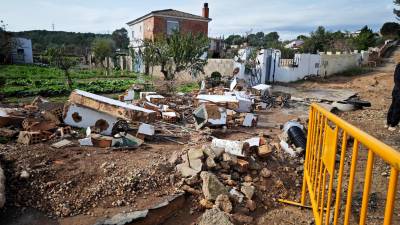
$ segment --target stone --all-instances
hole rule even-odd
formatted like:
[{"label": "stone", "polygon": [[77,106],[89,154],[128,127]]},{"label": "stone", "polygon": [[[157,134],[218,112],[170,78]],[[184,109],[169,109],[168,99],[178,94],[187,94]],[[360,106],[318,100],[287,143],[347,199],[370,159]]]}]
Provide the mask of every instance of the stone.
[{"label": "stone", "polygon": [[268,145],[261,145],[263,146],[259,146],[257,152],[258,156],[263,158],[267,157],[273,153],[271,152],[273,152],[271,147]]},{"label": "stone", "polygon": [[206,209],[210,209],[213,208],[214,204],[210,201],[206,199],[201,199],[200,202],[199,202],[202,207]]},{"label": "stone", "polygon": [[217,157],[213,150],[207,147],[203,147],[203,153],[208,157],[213,159],[217,158]]},{"label": "stone", "polygon": [[256,205],[255,201],[248,199],[246,202],[246,208],[247,208],[251,211],[255,211],[256,209]]},{"label": "stone", "polygon": [[255,191],[255,187],[251,185],[245,183],[241,188],[241,192],[245,195],[247,199],[252,199],[253,196]]},{"label": "stone", "polygon": [[223,195],[219,195],[216,199],[215,203],[216,207],[217,207],[223,211],[227,213],[229,213],[231,212],[233,207],[232,208],[232,203],[231,203],[228,195],[224,194]]},{"label": "stone", "polygon": [[179,156],[177,151],[174,151],[171,155],[168,161],[171,165],[174,165],[178,162]]},{"label": "stone", "polygon": [[249,162],[247,163],[249,163],[248,168],[252,170],[261,170],[261,165],[255,160],[251,158],[250,158]]},{"label": "stone", "polygon": [[247,182],[252,182],[253,180],[251,176],[247,175],[244,177],[244,181]]},{"label": "stone", "polygon": [[242,224],[252,224],[253,222],[253,218],[249,216],[244,215],[239,213],[236,213],[232,215],[233,220],[234,220],[239,223]]},{"label": "stone", "polygon": [[217,208],[211,208],[213,209],[206,210],[201,217],[198,225],[235,225],[229,220],[229,216],[225,213]]},{"label": "stone", "polygon": [[224,162],[228,162],[231,165],[236,165],[238,160],[237,157],[237,156],[229,154],[230,153],[223,153],[222,158]]},{"label": "stone", "polygon": [[207,156],[206,162],[207,168],[215,168],[217,165],[214,160],[214,159],[209,156],[208,158]]},{"label": "stone", "polygon": [[230,170],[230,166],[228,162],[223,161],[221,162],[220,163],[221,167],[226,170]]},{"label": "stone", "polygon": [[25,170],[23,170],[20,175],[21,178],[25,179],[29,178],[30,174]]},{"label": "stone", "polygon": [[225,151],[225,150],[224,148],[216,147],[212,145],[211,144],[211,149],[214,153],[215,157],[217,157],[217,158],[221,156]]},{"label": "stone", "polygon": [[236,162],[238,162],[236,167],[235,167],[239,172],[243,172],[242,173],[247,171],[249,167],[249,162],[245,160],[241,159],[237,159],[239,160]]},{"label": "stone", "polygon": [[229,186],[233,187],[237,185],[237,182],[233,181],[235,180],[228,179],[230,180],[226,180],[224,183]]},{"label": "stone", "polygon": [[240,178],[240,174],[237,172],[233,172],[231,175],[231,179],[236,180],[238,180]]},{"label": "stone", "polygon": [[238,191],[234,188],[232,188],[229,193],[232,198],[236,200],[236,202],[241,203],[243,202],[244,196],[241,192]]},{"label": "stone", "polygon": [[201,159],[189,159],[189,167],[199,172],[202,171],[203,163]]},{"label": "stone", "polygon": [[204,155],[203,154],[203,150],[201,149],[190,149],[187,154],[187,155],[189,159],[189,160],[196,159],[202,159]]},{"label": "stone", "polygon": [[207,200],[216,200],[217,196],[223,194],[227,194],[228,192],[227,188],[222,184],[214,174],[204,171],[202,172],[201,172],[200,176],[203,180],[202,189],[204,195]]},{"label": "stone", "polygon": [[183,164],[178,164],[176,167],[177,171],[183,176],[181,177],[187,177],[196,176],[200,171],[195,170],[189,167],[186,163],[181,163]]},{"label": "stone", "polygon": [[272,173],[271,171],[266,168],[264,168],[260,171],[260,175],[264,178],[268,178],[271,177]]}]

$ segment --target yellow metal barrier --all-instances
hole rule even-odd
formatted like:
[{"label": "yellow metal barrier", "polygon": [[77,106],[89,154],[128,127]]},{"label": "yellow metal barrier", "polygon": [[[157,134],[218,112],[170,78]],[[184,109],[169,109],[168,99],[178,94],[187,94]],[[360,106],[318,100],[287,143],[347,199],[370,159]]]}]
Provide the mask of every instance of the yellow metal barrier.
[{"label": "yellow metal barrier", "polygon": [[[306,207],[306,195],[308,190],[313,213],[316,225],[327,224],[342,224],[346,225],[350,223],[351,210],[353,197],[353,192],[355,183],[356,169],[364,168],[364,165],[357,165],[358,162],[359,150],[364,149],[368,150],[361,207],[359,210],[359,224],[366,224],[369,197],[371,189],[372,173],[375,157],[379,157],[391,167],[390,175],[387,192],[383,224],[388,225],[392,223],[392,219],[394,207],[397,184],[400,167],[400,153],[392,148],[343,120],[316,104],[312,104],[310,111],[308,129],[306,153],[305,159],[301,200],[300,203],[286,200],[279,200],[282,202],[302,207]],[[348,183],[344,213],[341,213],[342,201],[343,184],[346,179]],[[350,168],[345,169],[346,153],[347,157],[351,157]],[[351,154],[347,151],[348,146],[352,146],[352,150]],[[340,153],[340,160],[335,156]],[[335,196],[333,196],[334,189],[336,192]]]}]

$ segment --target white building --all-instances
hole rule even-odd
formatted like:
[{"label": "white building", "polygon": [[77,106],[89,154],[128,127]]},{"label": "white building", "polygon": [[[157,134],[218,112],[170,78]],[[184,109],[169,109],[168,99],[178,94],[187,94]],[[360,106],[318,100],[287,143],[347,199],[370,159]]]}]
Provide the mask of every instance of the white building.
[{"label": "white building", "polygon": [[12,63],[15,64],[32,64],[33,62],[32,43],[30,39],[22,38],[14,38],[13,43],[14,41],[14,45],[11,51],[11,55]]}]

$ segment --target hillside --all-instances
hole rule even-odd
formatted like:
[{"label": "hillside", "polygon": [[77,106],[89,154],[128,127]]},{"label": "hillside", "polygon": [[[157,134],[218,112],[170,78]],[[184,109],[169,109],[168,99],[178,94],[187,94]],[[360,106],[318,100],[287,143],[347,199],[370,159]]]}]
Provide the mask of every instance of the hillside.
[{"label": "hillside", "polygon": [[60,31],[59,31],[33,30],[31,31],[13,32],[14,37],[21,37],[28,38],[32,40],[33,50],[34,54],[40,54],[48,48],[54,46],[65,45],[69,49],[71,54],[80,55],[85,55],[93,40],[98,37],[107,37],[111,38],[111,35],[107,34],[81,33]]}]

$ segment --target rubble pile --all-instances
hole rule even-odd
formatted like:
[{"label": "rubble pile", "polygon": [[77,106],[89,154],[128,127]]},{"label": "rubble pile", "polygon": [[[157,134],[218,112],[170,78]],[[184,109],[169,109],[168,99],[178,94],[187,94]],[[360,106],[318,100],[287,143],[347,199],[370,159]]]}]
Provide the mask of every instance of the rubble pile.
[{"label": "rubble pile", "polygon": [[[248,88],[242,82],[234,80],[229,87],[212,85],[207,89],[205,83],[201,90],[186,94],[180,93],[172,94],[140,91],[137,87],[130,88],[116,100],[79,90],[73,91],[65,104],[56,104],[39,97],[28,105],[0,109],[0,136],[7,139],[0,149],[8,158],[6,173],[9,184],[9,192],[15,194],[10,199],[13,206],[28,206],[38,208],[51,216],[64,217],[85,214],[97,207],[115,208],[128,206],[134,208],[138,206],[138,199],[187,192],[192,201],[191,212],[205,212],[199,219],[199,224],[233,224],[252,223],[257,211],[264,211],[276,206],[278,198],[297,198],[297,189],[301,183],[298,175],[302,173],[304,145],[304,127],[299,123],[292,122],[283,127],[283,135],[279,129],[264,130],[257,127],[261,114],[268,110],[285,107],[289,104],[290,94],[272,95],[271,86],[263,84]],[[17,145],[10,144],[16,139]]]}]

